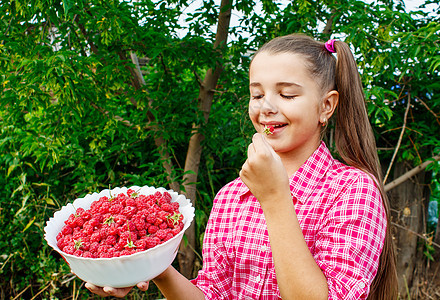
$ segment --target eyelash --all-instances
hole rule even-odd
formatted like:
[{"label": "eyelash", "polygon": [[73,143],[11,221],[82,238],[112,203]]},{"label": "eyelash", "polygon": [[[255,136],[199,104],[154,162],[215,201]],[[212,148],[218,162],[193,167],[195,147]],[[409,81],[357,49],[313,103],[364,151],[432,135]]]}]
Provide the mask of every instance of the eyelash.
[{"label": "eyelash", "polygon": [[[291,100],[297,97],[296,95],[292,96],[291,96],[280,94],[281,97],[288,100]],[[253,101],[254,100],[258,100],[262,98],[263,97],[265,96],[263,95],[256,95],[258,96],[253,96],[251,97]]]},{"label": "eyelash", "polygon": [[290,100],[296,98],[296,96],[289,96],[281,94],[280,95],[282,98]]}]

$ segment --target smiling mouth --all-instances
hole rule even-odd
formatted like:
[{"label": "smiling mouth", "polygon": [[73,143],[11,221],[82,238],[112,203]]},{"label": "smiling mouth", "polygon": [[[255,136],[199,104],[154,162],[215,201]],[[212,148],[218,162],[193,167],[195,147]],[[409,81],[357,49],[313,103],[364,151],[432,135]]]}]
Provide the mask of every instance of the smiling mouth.
[{"label": "smiling mouth", "polygon": [[267,127],[273,127],[274,129],[281,128],[287,126],[287,124],[264,124],[265,129]]}]

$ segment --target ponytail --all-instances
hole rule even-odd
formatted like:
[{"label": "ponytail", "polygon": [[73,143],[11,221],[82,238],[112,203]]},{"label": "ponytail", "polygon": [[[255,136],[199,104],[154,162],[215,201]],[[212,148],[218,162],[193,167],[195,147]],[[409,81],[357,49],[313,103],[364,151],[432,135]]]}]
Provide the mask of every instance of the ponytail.
[{"label": "ponytail", "polygon": [[389,202],[382,181],[382,175],[374,135],[368,117],[367,111],[365,105],[365,98],[359,73],[352,53],[349,47],[346,43],[337,40],[334,44],[337,55],[335,78],[335,82],[336,88],[339,93],[339,103],[337,108],[336,117],[335,143],[338,151],[342,158],[347,164],[361,169],[374,176],[377,187],[380,191],[387,218],[386,234],[383,248],[380,256],[378,272],[372,283],[368,299],[380,300],[397,299],[397,278],[395,256],[391,232],[390,211]]},{"label": "ponytail", "polygon": [[[331,90],[337,90],[339,94],[339,101],[336,112],[335,145],[343,161],[347,164],[362,170],[371,175],[380,191],[387,219],[386,234],[382,251],[380,256],[378,272],[370,287],[369,300],[390,300],[397,299],[397,278],[394,248],[392,240],[389,202],[382,181],[382,175],[374,136],[368,116],[365,103],[365,98],[359,73],[352,53],[348,45],[341,41],[334,41],[324,44],[302,34],[293,34],[274,39],[259,49],[257,53],[264,51],[271,53],[292,53],[302,55],[308,63],[308,68],[318,83],[323,92],[327,92]],[[337,59],[331,54],[336,53]]]}]

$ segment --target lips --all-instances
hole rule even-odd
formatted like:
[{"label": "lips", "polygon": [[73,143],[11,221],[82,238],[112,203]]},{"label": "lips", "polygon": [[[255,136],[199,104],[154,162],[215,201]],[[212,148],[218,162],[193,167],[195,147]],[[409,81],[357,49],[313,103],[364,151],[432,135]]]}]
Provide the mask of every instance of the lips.
[{"label": "lips", "polygon": [[275,129],[287,126],[287,124],[285,123],[277,123],[269,122],[267,123],[260,123],[264,126],[271,126],[275,128],[273,129]]}]

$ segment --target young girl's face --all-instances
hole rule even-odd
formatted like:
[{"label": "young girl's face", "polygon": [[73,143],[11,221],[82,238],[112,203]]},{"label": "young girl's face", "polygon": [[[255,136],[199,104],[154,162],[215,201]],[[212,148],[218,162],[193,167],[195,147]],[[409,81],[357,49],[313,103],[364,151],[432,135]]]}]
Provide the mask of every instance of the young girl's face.
[{"label": "young girl's face", "polygon": [[323,94],[317,83],[312,77],[306,66],[304,58],[300,55],[287,53],[273,54],[266,52],[260,52],[253,60],[250,67],[250,97],[249,112],[250,118],[257,132],[262,133],[266,125],[274,126],[273,134],[266,135],[267,139],[276,152],[280,154],[295,153],[313,153],[319,144],[320,138],[321,124],[324,120],[321,110]]}]

